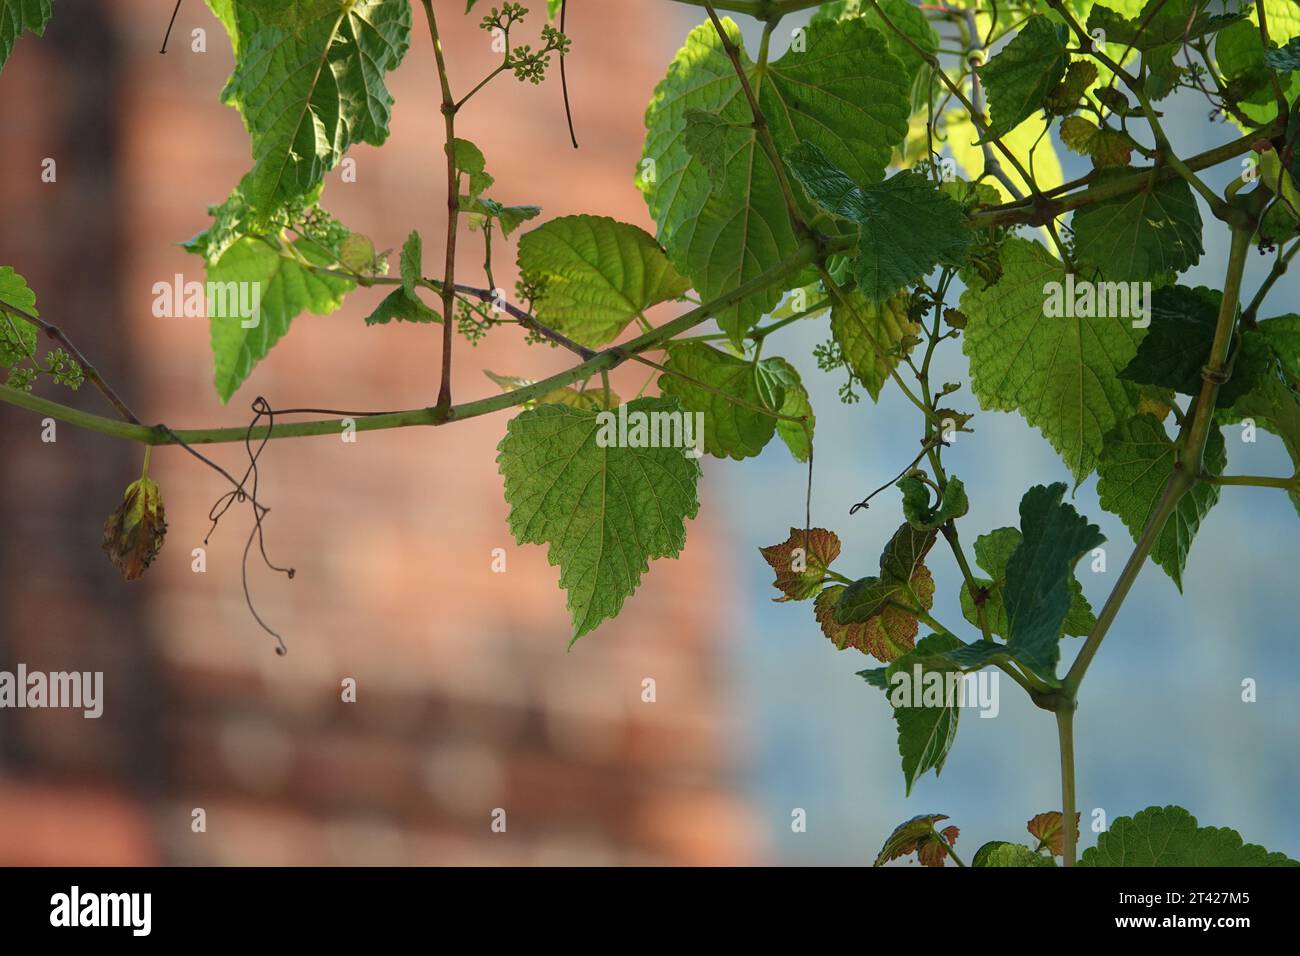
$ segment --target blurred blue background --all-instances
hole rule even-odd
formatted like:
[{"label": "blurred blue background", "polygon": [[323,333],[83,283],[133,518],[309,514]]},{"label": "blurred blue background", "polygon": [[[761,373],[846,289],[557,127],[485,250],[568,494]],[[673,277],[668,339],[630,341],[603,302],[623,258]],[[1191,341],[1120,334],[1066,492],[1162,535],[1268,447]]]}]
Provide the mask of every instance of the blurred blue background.
[{"label": "blurred blue background", "polygon": [[[1248,840],[1300,858],[1300,820],[1297,816],[1300,655],[1295,654],[1294,595],[1300,524],[1287,496],[1269,489],[1231,488],[1203,522],[1189,557],[1182,596],[1164,571],[1148,562],[1099,653],[1081,692],[1075,732],[1082,847],[1096,842],[1089,825],[1097,808],[1108,822],[1151,805],[1182,804],[1204,825],[1233,826]],[[746,787],[762,811],[774,855],[785,862],[863,863],[895,824],[922,812],[945,812],[962,831],[957,848],[965,858],[988,839],[1028,840],[1024,823],[1037,812],[1060,808],[1056,724],[1009,680],[1002,681],[999,717],[984,720],[968,708],[942,775],[925,774],[906,799],[890,706],[854,672],[876,663],[852,649],[838,653],[813,622],[809,604],[773,603],[772,573],[755,553],[803,522],[806,469],[773,441],[757,461],[712,463],[715,498],[725,507],[745,587],[737,613],[736,680],[751,749]],[[852,576],[873,573],[880,549],[901,520],[898,494],[888,491],[850,518],[848,507],[899,472],[915,455],[918,427],[916,408],[887,385],[878,404],[843,405],[836,394],[844,374],[818,371],[811,350],[830,336],[827,318],[796,324],[768,345],[772,354],[791,356],[809,388],[817,418],[813,524],[836,531],[844,545],[837,567]],[[945,456],[945,466],[964,480],[973,506],[961,529],[966,546],[995,527],[1018,524],[1018,500],[1031,485],[1072,479],[1048,442],[1017,415],[981,411]],[[1070,499],[1107,537],[1107,573],[1092,573],[1082,560],[1077,573],[1095,611],[1100,608],[1133,544],[1123,523],[1098,507],[1095,474]],[[1160,103],[1172,143],[1184,156],[1238,137],[1235,125],[1206,122],[1210,107],[1197,95],[1179,94]],[[1262,433],[1249,445],[1236,427],[1226,429],[1230,473],[1286,475],[1292,467],[1279,439]],[[933,616],[971,640],[959,609],[960,573],[948,552],[937,547],[930,562],[937,586]],[[1229,240],[1202,204],[1205,256],[1179,281],[1221,287]],[[936,354],[937,381],[967,381],[967,363],[958,341],[949,341]],[[1292,312],[1300,277],[1291,273],[1274,287],[1260,317]],[[1252,251],[1244,288],[1252,295],[1272,261]],[[1067,180],[1088,172],[1089,163],[1060,147],[1056,146]],[[1203,174],[1218,191],[1240,170],[1234,162]],[[979,411],[966,387],[949,400],[958,411]],[[791,832],[791,810],[807,811],[807,833]],[[1257,682],[1257,702],[1242,702],[1243,679]],[[751,50],[759,35],[752,21],[740,17]],[[1062,657],[1067,663],[1082,640],[1067,638]],[[699,18],[684,10],[683,30]]]}]

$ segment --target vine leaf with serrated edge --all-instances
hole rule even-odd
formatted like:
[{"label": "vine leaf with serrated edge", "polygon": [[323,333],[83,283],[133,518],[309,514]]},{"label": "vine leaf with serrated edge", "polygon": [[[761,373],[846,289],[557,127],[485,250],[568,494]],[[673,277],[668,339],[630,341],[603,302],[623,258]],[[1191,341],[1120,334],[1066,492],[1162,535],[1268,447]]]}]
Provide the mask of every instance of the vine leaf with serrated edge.
[{"label": "vine leaf with serrated edge", "polygon": [[[513,417],[498,448],[498,466],[505,480],[505,498],[511,509],[507,522],[518,543],[548,544],[548,561],[561,569],[560,586],[566,590],[573,628],[571,644],[619,611],[627,597],[636,590],[652,559],[678,556],[686,541],[685,520],[698,514],[697,483],[701,473],[699,462],[679,448],[631,446],[632,428],[627,428],[629,444],[621,445],[616,426],[596,412],[547,403]],[[659,413],[684,414],[676,399],[644,398],[627,403],[629,422],[634,412],[643,423]]]}]

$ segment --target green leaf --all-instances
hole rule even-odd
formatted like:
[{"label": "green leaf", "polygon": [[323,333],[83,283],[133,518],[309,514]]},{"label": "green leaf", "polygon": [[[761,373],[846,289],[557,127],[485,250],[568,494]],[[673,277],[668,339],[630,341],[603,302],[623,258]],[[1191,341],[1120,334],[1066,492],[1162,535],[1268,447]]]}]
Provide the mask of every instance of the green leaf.
[{"label": "green leaf", "polygon": [[512,232],[525,222],[533,219],[540,215],[541,207],[533,205],[514,205],[508,206],[486,197],[472,199],[468,196],[461,196],[462,209],[469,218],[471,228],[477,228],[483,219],[495,219],[500,226],[502,234],[507,239]]},{"label": "green leaf", "polygon": [[936,532],[915,529],[909,524],[903,524],[891,538],[882,552],[879,563],[881,576],[863,578],[850,585],[838,603],[834,617],[838,623],[845,624],[863,621],[879,614],[887,602],[897,597],[906,600],[902,592],[918,571],[922,569],[924,559],[936,539]]},{"label": "green leaf", "polygon": [[[647,136],[639,184],[645,194],[660,237],[674,262],[707,301],[774,267],[794,252],[798,244],[775,172],[751,131],[727,137],[720,180],[693,156],[685,141],[688,109],[713,113],[729,125],[752,126],[753,118],[734,69],[713,26],[707,22],[693,30],[657,90],[647,112]],[[761,70],[741,51],[742,63],[756,94],[780,156],[806,138],[814,141],[857,182],[880,181],[896,144],[907,134],[910,86],[899,62],[889,51],[885,38],[860,18],[839,22],[818,22],[808,27],[804,52],[793,50]],[[783,289],[775,287],[754,295],[718,317],[719,324],[738,345],[745,332],[780,300]],[[723,25],[734,42],[741,44],[739,28],[727,18]]]},{"label": "green leaf", "polygon": [[1047,486],[1034,486],[1022,498],[1020,509],[1022,539],[1007,561],[1003,601],[1007,616],[1008,648],[1018,660],[1045,676],[1054,674],[1059,655],[1059,637],[1072,602],[1070,586],[1079,557],[1106,541],[1099,529],[1062,500],[1066,487],[1063,482]]},{"label": "green leaf", "polygon": [[909,300],[907,296],[896,296],[876,306],[855,290],[847,292],[833,300],[831,319],[832,334],[853,374],[863,384],[873,401],[877,400],[886,381],[916,340],[921,327],[909,317]]},{"label": "green leaf", "polygon": [[39,37],[43,35],[46,26],[52,14],[52,0],[0,0],[0,69],[2,69],[9,57],[17,40],[25,30]]},{"label": "green leaf", "polygon": [[410,295],[402,288],[397,288],[383,299],[365,320],[366,325],[381,325],[396,321],[415,323],[438,323],[442,320],[440,314],[426,305],[416,296]]},{"label": "green leaf", "polygon": [[697,109],[687,109],[684,114],[686,125],[682,135],[684,145],[694,159],[703,165],[714,183],[722,182],[725,172],[725,161],[729,135],[737,131],[743,132],[746,128],[729,123],[717,114]]},{"label": "green leaf", "polygon": [[1021,539],[1007,561],[1002,597],[1008,638],[1005,644],[982,640],[947,653],[946,658],[964,669],[979,669],[1000,656],[1011,657],[1048,680],[1054,679],[1060,655],[1059,639],[1072,603],[1071,585],[1074,567],[1081,555],[1105,541],[1098,528],[1061,500],[1067,487],[1064,483],[1029,488],[1021,502]]},{"label": "green leaf", "polygon": [[962,481],[955,477],[951,478],[945,488],[942,502],[936,507],[931,507],[929,488],[927,484],[912,474],[898,481],[898,487],[903,491],[903,505],[904,515],[913,528],[922,531],[935,531],[951,520],[965,515],[969,510],[969,503]]},{"label": "green leaf", "polygon": [[962,349],[970,359],[972,387],[983,408],[1020,412],[1030,424],[1038,428],[1063,458],[1079,483],[1094,469],[1106,433],[1136,411],[1136,390],[1116,377],[1133,357],[1143,333],[1126,317],[1071,317],[1045,314],[1050,283],[1064,283],[1063,265],[1036,242],[1012,237],[1002,245],[1003,279],[987,289],[968,289],[961,298],[961,311],[969,318]]},{"label": "green leaf", "polygon": [[[545,404],[514,417],[499,447],[498,466],[505,480],[505,498],[511,507],[508,523],[517,542],[547,544],[549,563],[561,567],[560,586],[567,591],[574,641],[620,611],[625,599],[635,591],[652,558],[677,557],[685,543],[685,521],[698,513],[697,485],[701,470],[698,461],[677,448],[621,447],[602,442],[601,433],[608,430],[598,412]],[[628,413],[683,413],[678,402],[667,399],[637,399],[627,404]]]},{"label": "green leaf", "polygon": [[977,851],[970,865],[975,868],[1002,867],[1055,867],[1056,863],[1051,857],[1036,853],[1025,845],[999,841],[994,841],[985,844]]},{"label": "green leaf", "polygon": [[1295,381],[1300,381],[1300,315],[1289,314],[1264,320],[1258,324],[1257,331],[1270,345],[1278,359],[1286,375]]},{"label": "green leaf", "polygon": [[987,139],[997,138],[1009,133],[1044,106],[1048,96],[1064,76],[1068,60],[1063,34],[1064,30],[1045,17],[1032,15],[1024,24],[1010,43],[977,71],[987,91],[990,111]]},{"label": "green leaf", "polygon": [[[1137,383],[1165,388],[1187,395],[1198,395],[1203,381],[1201,372],[1211,352],[1222,293],[1203,287],[1171,286],[1155,290],[1151,303],[1151,326],[1132,360],[1120,373],[1120,378]],[[1241,345],[1231,363],[1231,377],[1220,389],[1218,399],[1219,406],[1231,405],[1240,395],[1251,390],[1269,363],[1271,350],[1258,334],[1248,331],[1241,337]]]},{"label": "green leaf", "polygon": [[1190,43],[1238,21],[1245,14],[1210,14],[1206,0],[1149,0],[1135,16],[1129,18],[1105,6],[1097,5],[1092,8],[1087,19],[1087,31],[1099,28],[1104,29],[1108,44],[1129,46],[1140,51],[1147,51],[1172,44]]},{"label": "green leaf", "polygon": [[1092,158],[1095,167],[1116,166],[1127,166],[1131,158],[1131,142],[1121,133],[1108,129],[1103,129],[1081,116],[1072,116],[1063,120],[1060,127],[1060,135],[1063,143],[1074,152]]},{"label": "green leaf", "polygon": [[775,434],[776,419],[758,410],[765,406],[759,388],[759,372],[754,363],[730,355],[701,342],[690,342],[668,347],[667,372],[659,378],[659,388],[664,395],[676,397],[688,412],[701,412],[704,416],[704,450],[713,456],[740,459],[757,455]]},{"label": "green leaf", "polygon": [[[1162,181],[1133,193],[1100,201],[1075,212],[1072,223],[1080,265],[1097,269],[1106,280],[1131,281],[1149,280],[1167,273],[1180,273],[1198,262],[1204,250],[1201,243],[1202,221],[1190,186],[1179,177]],[[1113,176],[1130,175],[1126,170],[1109,170],[1096,181],[1103,184]]]},{"label": "green leaf", "polygon": [[[293,318],[304,311],[325,315],[337,309],[354,284],[350,279],[320,275],[287,258],[261,239],[243,238],[232,244],[216,264],[207,268],[208,283],[257,283],[260,296],[260,314],[246,321],[257,323],[247,329],[239,316],[209,316],[212,348],[215,360],[215,384],[222,401],[227,402],[255,366],[287,331]],[[304,260],[327,267],[332,261],[313,243],[301,240],[294,245]]]},{"label": "green leaf", "polygon": [[[1098,495],[1102,508],[1119,516],[1136,540],[1156,506],[1178,458],[1179,448],[1167,435],[1164,425],[1152,415],[1142,414],[1121,423],[1108,437],[1099,465]],[[1219,498],[1220,488],[1207,482],[1198,482],[1182,496],[1151,551],[1151,559],[1166,571],[1180,590],[1189,549],[1201,522]],[[1226,466],[1226,452],[1222,433],[1211,428],[1204,457],[1204,467],[1211,474],[1221,474]]]},{"label": "green leaf", "polygon": [[[558,404],[586,410],[605,410],[603,389],[594,389],[583,391],[576,388],[566,387],[556,389],[537,398],[523,403],[521,408],[528,409],[547,404]],[[534,380],[515,376],[504,376],[485,369],[484,374],[505,392],[511,392],[534,384]],[[610,408],[616,407],[621,401],[616,393],[610,392]]]},{"label": "green leaf", "polygon": [[1229,828],[1202,827],[1189,812],[1178,806],[1148,807],[1134,816],[1116,818],[1107,831],[1099,835],[1097,846],[1084,851],[1080,865],[1091,867],[1271,867],[1300,865],[1281,853],[1268,851],[1256,844],[1244,844],[1240,834]]},{"label": "green leaf", "polygon": [[[943,684],[943,702],[936,706],[914,706],[913,687],[919,667],[922,683],[915,693],[923,696],[927,674],[936,674],[941,681],[952,669],[938,655],[963,645],[961,641],[949,634],[938,633],[930,635],[918,642],[915,649],[889,665],[886,677],[887,691],[898,728],[898,743],[907,796],[918,778],[932,768],[938,776],[955,739],[960,715],[960,699],[949,696],[947,683]],[[896,674],[906,674],[906,681],[895,681]]]},{"label": "green leaf", "polygon": [[915,616],[891,601],[928,611],[933,602],[934,581],[923,560],[936,538],[935,532],[920,532],[905,523],[893,535],[880,556],[880,576],[864,578],[847,587],[835,585],[826,588],[815,601],[815,615],[825,634],[840,649],[853,647],[884,662],[892,661],[913,649],[920,624]]},{"label": "green leaf", "polygon": [[[29,323],[13,317],[8,313],[0,312],[0,368],[9,368],[31,357],[36,349],[36,329]],[[34,316],[38,316],[35,293],[29,288],[24,278],[9,266],[0,266],[0,302],[26,312]]]},{"label": "green leaf", "polygon": [[1263,63],[1275,72],[1284,73],[1300,68],[1300,36],[1290,39],[1282,48],[1263,50]]},{"label": "green leaf", "polygon": [[[845,19],[857,16],[885,37],[888,50],[903,64],[905,75],[911,80],[912,110],[923,110],[930,95],[930,73],[926,61],[917,48],[932,56],[939,50],[940,38],[923,11],[908,0],[878,0],[883,16],[865,0],[838,0],[838,2],[826,3],[813,15],[812,21]],[[899,37],[900,31],[907,39]]]},{"label": "green leaf", "polygon": [[[1228,411],[1220,410],[1220,421],[1227,423],[1250,419],[1258,426],[1281,437],[1294,465],[1296,473],[1300,474],[1300,395],[1273,370],[1260,377],[1254,390],[1243,396]],[[1292,503],[1300,514],[1300,493],[1290,492]]]},{"label": "green leaf", "polygon": [[207,212],[214,219],[210,226],[181,244],[187,251],[203,257],[208,267],[216,264],[230,247],[245,236],[267,235],[278,234],[278,228],[252,210],[244,195],[241,182],[229,195],[223,204],[208,206]]},{"label": "green leaf", "polygon": [[859,233],[854,272],[859,291],[876,304],[925,277],[939,264],[960,266],[973,239],[961,205],[924,176],[909,170],[901,171],[883,183],[860,187],[831,162],[825,151],[809,140],[787,152],[787,164],[812,201],[833,214],[857,224]]},{"label": "green leaf", "polygon": [[339,260],[346,268],[356,272],[362,272],[370,268],[375,258],[375,250],[372,240],[363,234],[359,233],[351,233],[344,238],[339,246]]},{"label": "green leaf", "polygon": [[785,358],[771,357],[757,363],[760,383],[765,379],[771,383],[767,390],[773,395],[779,390],[783,400],[775,408],[781,415],[793,417],[807,417],[806,430],[800,423],[784,420],[776,420],[776,430],[797,461],[806,462],[811,457],[816,420],[808,393],[796,369]]},{"label": "green leaf", "polygon": [[[985,622],[991,633],[1006,638],[1010,632],[1003,597],[1006,580],[1006,568],[1011,556],[1022,542],[1022,534],[1017,528],[1003,527],[977,538],[974,547],[976,564],[992,577],[988,579],[976,579],[976,583],[987,591],[983,606]],[[1095,623],[1095,617],[1078,580],[1072,575],[1069,581],[1070,606],[1062,625],[1062,635],[1083,636],[1089,633]],[[963,616],[973,625],[979,627],[979,616],[975,601],[963,581],[960,597]]]},{"label": "green leaf", "polygon": [[[262,212],[310,192],[356,141],[378,146],[387,140],[392,99],[384,85],[385,75],[400,63],[409,44],[411,20],[410,4],[396,0],[357,0],[346,4],[316,2],[302,6],[300,20],[287,27],[264,22],[249,36],[236,35],[237,60],[222,99],[238,107],[252,138],[254,165],[245,190],[251,205]],[[243,28],[246,20],[240,15],[238,25]]]},{"label": "green leaf", "polygon": [[422,240],[418,231],[412,230],[403,245],[399,259],[402,290],[410,299],[416,299],[418,286],[423,277],[422,250]]},{"label": "green leaf", "polygon": [[[1285,53],[1276,49],[1265,50],[1257,24],[1248,20],[1230,25],[1215,37],[1215,61],[1228,83],[1228,89],[1239,102],[1238,107],[1246,117],[1262,124],[1276,119],[1277,111],[1272,74],[1279,71],[1266,60],[1267,56],[1280,67]],[[1271,38],[1277,43],[1300,30],[1300,12],[1290,0],[1266,0],[1265,6]],[[1300,74],[1283,72],[1279,77],[1284,94],[1290,103],[1300,91]]]},{"label": "green leaf", "polygon": [[524,235],[518,243],[518,263],[521,274],[543,285],[535,306],[538,320],[583,345],[597,348],[615,339],[632,320],[652,305],[680,297],[691,284],[672,266],[652,236],[637,227],[605,217],[583,216],[557,218]]},{"label": "green leaf", "polygon": [[475,199],[495,182],[494,178],[486,172],[486,160],[478,146],[471,141],[457,137],[453,142],[453,158],[458,174],[468,178],[468,194],[471,199]]}]

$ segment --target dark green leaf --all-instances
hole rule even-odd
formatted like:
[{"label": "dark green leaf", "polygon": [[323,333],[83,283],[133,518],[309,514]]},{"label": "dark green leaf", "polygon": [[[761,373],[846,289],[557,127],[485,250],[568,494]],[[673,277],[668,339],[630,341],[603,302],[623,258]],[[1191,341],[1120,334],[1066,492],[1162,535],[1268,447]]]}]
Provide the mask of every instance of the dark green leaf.
[{"label": "dark green leaf", "polygon": [[[1177,460],[1180,448],[1167,436],[1164,425],[1152,415],[1142,414],[1122,423],[1108,436],[1099,465],[1098,496],[1103,509],[1119,516],[1136,540],[1156,507]],[[1151,559],[1167,572],[1181,591],[1183,572],[1192,541],[1203,519],[1219,498],[1220,489],[1211,483],[1198,482],[1180,500],[1151,551]],[[1203,466],[1211,474],[1221,474],[1226,464],[1226,451],[1221,431],[1212,428],[1206,447]]]},{"label": "dark green leaf", "polygon": [[[1142,281],[1169,273],[1180,273],[1198,262],[1203,252],[1201,241],[1202,221],[1190,186],[1180,178],[1171,178],[1130,194],[1101,201],[1076,211],[1072,223],[1080,265],[1098,270],[1104,279],[1112,281]],[[1114,176],[1132,175],[1125,170],[1107,170],[1108,175],[1099,178],[1098,183],[1107,182]]]},{"label": "dark green leaf", "polygon": [[1048,96],[1064,76],[1068,60],[1064,39],[1064,30],[1045,17],[1034,16],[1025,22],[1011,42],[977,71],[987,90],[990,112],[987,138],[1001,137],[1009,133],[1043,106]]}]

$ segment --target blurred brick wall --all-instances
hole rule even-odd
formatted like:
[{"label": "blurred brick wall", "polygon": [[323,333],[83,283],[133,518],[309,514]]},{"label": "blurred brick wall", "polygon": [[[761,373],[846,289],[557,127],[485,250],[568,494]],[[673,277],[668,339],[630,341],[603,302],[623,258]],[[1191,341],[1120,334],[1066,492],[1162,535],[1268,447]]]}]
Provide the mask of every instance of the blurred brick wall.
[{"label": "blurred brick wall", "polygon": [[[58,446],[41,446],[33,417],[3,410],[4,473],[23,493],[4,502],[2,555],[5,615],[0,664],[106,670],[106,715],[98,722],[47,712],[0,711],[0,863],[83,858],[93,840],[107,847],[100,860],[241,863],[749,862],[757,827],[733,789],[736,739],[721,652],[730,555],[708,521],[692,522],[684,558],[655,564],[619,619],[565,651],[569,629],[563,594],[542,548],[514,546],[493,459],[507,418],[495,415],[446,427],[274,443],[263,456],[259,497],[271,507],[266,539],[272,560],[298,569],[292,583],[250,562],[250,582],[260,615],[285,635],[291,653],[280,659],[243,604],[239,567],[249,528],[246,512],[232,509],[207,546],[205,574],[190,571],[223,480],[178,449],[160,450],[151,469],[165,490],[170,528],[162,558],[141,583],[121,585],[98,550],[99,525],[139,465],[135,450],[62,429]],[[240,117],[217,101],[232,60],[224,34],[199,2],[184,3],[166,56],[157,55],[166,15],[126,1],[86,7],[106,17],[97,54],[117,64],[93,94],[84,88],[101,64],[67,59],[67,47],[24,38],[0,81],[5,150],[0,150],[0,260],[30,277],[42,306],[118,376],[143,419],[178,425],[247,424],[252,397],[263,394],[277,407],[399,408],[431,404],[437,391],[438,330],[412,327],[366,329],[361,320],[384,293],[360,289],[331,317],[303,316],[225,409],[216,400],[204,321],[152,317],[153,282],[203,277],[200,263],[175,244],[206,226],[205,206],[222,200],[251,162]],[[581,150],[570,149],[557,82],[538,88],[502,76],[462,115],[458,132],[483,147],[500,201],[542,205],[544,218],[590,211],[649,226],[632,178],[641,147],[643,108],[684,32],[660,0],[573,4],[569,76]],[[442,259],[441,126],[429,38],[418,5],[411,51],[389,84],[396,100],[389,144],[355,149],[357,183],[329,176],[323,204],[382,249],[399,247],[411,227],[423,232],[428,272]],[[456,400],[493,393],[481,369],[539,377],[567,365],[566,355],[521,344],[519,332],[505,327],[475,349],[457,340]],[[92,97],[112,126],[93,165],[60,162],[60,184],[39,191],[39,157],[60,154],[56,134]],[[496,59],[460,0],[437,0],[457,90],[470,88]],[[74,840],[26,825],[36,806],[103,817]],[[481,238],[462,235],[461,281],[483,282]],[[209,449],[228,471],[243,473],[241,446]],[[513,288],[512,248],[497,253],[498,284]],[[615,390],[635,395],[645,377],[633,369],[616,376]],[[101,208],[85,203],[86,175],[108,191]],[[57,6],[68,35],[92,29]],[[489,832],[493,808],[507,810],[507,833]],[[207,53],[191,52],[191,29],[207,29]],[[207,833],[190,832],[193,807],[207,810]],[[491,573],[492,549],[507,550],[508,572]],[[644,677],[657,680],[657,703],[640,701]],[[341,702],[340,682],[356,679],[357,703]],[[91,264],[104,283],[67,268],[72,260]],[[10,110],[15,83],[35,93]],[[81,210],[86,229],[68,225],[66,209]],[[97,407],[89,388],[74,401]]]}]

